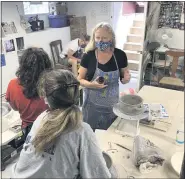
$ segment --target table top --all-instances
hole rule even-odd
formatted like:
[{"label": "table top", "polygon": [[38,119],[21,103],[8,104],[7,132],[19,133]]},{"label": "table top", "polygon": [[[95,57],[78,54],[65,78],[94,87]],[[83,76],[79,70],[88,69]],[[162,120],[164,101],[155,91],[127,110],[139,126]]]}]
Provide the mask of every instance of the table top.
[{"label": "table top", "polygon": [[118,169],[120,174],[120,178],[125,178],[125,172],[121,173],[121,166],[127,169],[128,174],[137,178],[151,178],[155,176],[155,178],[178,178],[178,176],[175,172],[171,166],[170,161],[173,154],[177,151],[184,151],[184,146],[178,146],[175,144],[175,140],[177,127],[180,121],[180,117],[184,117],[184,92],[166,89],[150,86],[144,86],[138,93],[143,99],[145,103],[159,103],[163,104],[170,116],[172,124],[167,132],[160,131],[144,126],[140,125],[140,135],[150,140],[156,145],[161,148],[164,153],[164,156],[166,160],[162,167],[160,167],[156,170],[155,170],[148,174],[141,174],[136,168],[133,164],[131,158],[127,160],[127,155],[132,156],[130,152],[117,146],[113,142],[119,143],[132,150],[133,144],[133,138],[129,137],[122,137],[120,134],[116,133],[116,128],[118,124],[120,119],[118,117],[116,120],[110,127],[107,131],[100,130],[96,130],[96,135],[99,140],[100,146],[104,151],[106,151],[111,148],[109,144],[108,146],[108,142],[111,142],[113,148],[118,150],[118,152],[110,153],[113,152],[109,150],[108,152],[111,156],[115,164],[120,170]]},{"label": "table top", "polygon": [[[16,138],[20,135],[20,132],[17,133],[12,131],[9,129],[3,132],[2,133],[2,138],[0,138],[0,145],[5,145],[9,143],[11,141]],[[19,113],[16,111],[15,110],[11,119],[8,119],[8,125],[10,129],[12,126],[18,125],[21,125],[21,122],[23,121],[21,121]]]}]

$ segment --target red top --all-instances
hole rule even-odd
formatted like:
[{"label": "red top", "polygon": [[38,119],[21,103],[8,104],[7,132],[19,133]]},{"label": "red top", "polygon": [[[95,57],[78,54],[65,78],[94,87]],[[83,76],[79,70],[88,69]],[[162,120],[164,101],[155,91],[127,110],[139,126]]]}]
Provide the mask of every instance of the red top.
[{"label": "red top", "polygon": [[26,98],[24,94],[23,93],[23,87],[18,83],[18,79],[14,79],[10,81],[6,94],[6,99],[10,104],[12,108],[20,113],[20,117],[22,120],[22,127],[24,128],[31,123],[33,123],[40,114],[47,109],[48,109],[48,105],[45,104],[44,100],[39,98],[31,99]]}]

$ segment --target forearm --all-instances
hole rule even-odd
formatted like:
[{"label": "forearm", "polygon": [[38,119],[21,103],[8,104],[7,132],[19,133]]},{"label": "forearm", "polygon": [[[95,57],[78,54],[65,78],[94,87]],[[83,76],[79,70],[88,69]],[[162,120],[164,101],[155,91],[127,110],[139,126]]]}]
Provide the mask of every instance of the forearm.
[{"label": "forearm", "polygon": [[75,60],[79,62],[82,60],[73,56],[68,56],[68,58]]},{"label": "forearm", "polygon": [[79,80],[81,86],[88,88],[93,88],[92,83],[93,82],[90,82],[84,79],[80,79],[82,80]]},{"label": "forearm", "polygon": [[127,66],[126,68],[122,68],[120,71],[120,77],[123,78],[127,75],[131,74],[130,73],[129,69],[128,68]]}]

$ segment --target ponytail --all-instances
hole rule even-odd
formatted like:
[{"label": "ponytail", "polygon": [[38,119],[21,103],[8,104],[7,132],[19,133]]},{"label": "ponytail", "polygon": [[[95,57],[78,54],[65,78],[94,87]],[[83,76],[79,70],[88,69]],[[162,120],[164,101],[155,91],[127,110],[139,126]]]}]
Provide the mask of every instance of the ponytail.
[{"label": "ponytail", "polygon": [[37,152],[45,151],[43,150],[47,148],[45,147],[52,145],[50,144],[55,142],[55,141],[62,133],[69,132],[77,128],[78,128],[81,123],[82,119],[82,115],[80,110],[76,105],[72,105],[64,110],[58,109],[50,112],[47,116],[47,117],[41,125],[41,127],[36,134],[36,135],[33,140],[32,143],[34,145],[36,152]]}]

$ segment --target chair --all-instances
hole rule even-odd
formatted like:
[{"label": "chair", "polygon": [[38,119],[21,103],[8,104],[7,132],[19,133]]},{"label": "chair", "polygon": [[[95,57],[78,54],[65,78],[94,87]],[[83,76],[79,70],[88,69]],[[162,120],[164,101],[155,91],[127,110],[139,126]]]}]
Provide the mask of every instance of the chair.
[{"label": "chair", "polygon": [[62,42],[61,40],[58,40],[50,42],[50,46],[52,54],[53,61],[54,63],[54,67],[58,69],[60,68],[63,69],[67,69],[71,71],[72,71],[71,67],[67,66],[61,64],[62,58],[61,59],[60,55],[62,51]]},{"label": "chair", "polygon": [[[173,58],[172,63],[171,69],[172,73],[171,71],[171,76],[169,77],[163,77],[159,82],[159,86],[161,87],[177,90],[184,90],[184,83],[181,79],[177,78],[176,77],[176,72],[177,70],[179,57],[184,56],[184,52],[183,50],[173,49],[168,49],[170,50],[166,51],[166,55],[171,56]],[[184,79],[184,67],[182,70],[183,77]],[[165,67],[166,65],[166,59],[165,61]]]},{"label": "chair", "polygon": [[50,46],[51,50],[54,63],[54,65],[57,63],[59,63],[60,55],[60,54],[62,51],[62,41],[61,40],[58,40],[50,42]]}]

